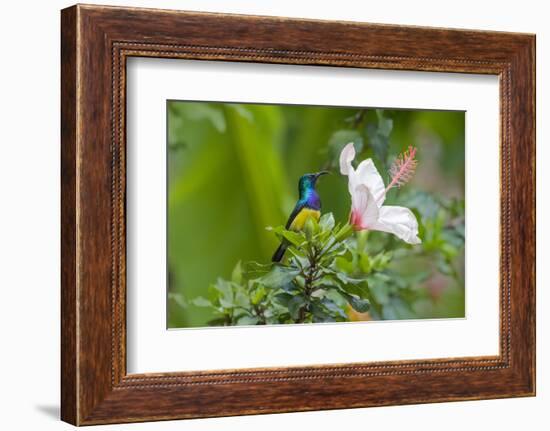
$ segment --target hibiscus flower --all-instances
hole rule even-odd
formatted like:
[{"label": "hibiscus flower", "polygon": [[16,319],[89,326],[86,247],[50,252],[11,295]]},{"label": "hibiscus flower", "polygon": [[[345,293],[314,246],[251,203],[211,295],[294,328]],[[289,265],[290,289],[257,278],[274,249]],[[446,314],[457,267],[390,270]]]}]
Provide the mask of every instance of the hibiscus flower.
[{"label": "hibiscus flower", "polygon": [[357,230],[372,230],[381,231],[393,234],[402,240],[410,244],[418,244],[422,241],[418,236],[418,222],[413,212],[409,208],[398,206],[383,206],[386,194],[392,187],[399,187],[408,181],[412,176],[416,167],[415,148],[409,147],[408,151],[396,159],[390,170],[391,180],[389,186],[385,187],[383,180],[371,159],[363,160],[355,170],[352,164],[356,154],[352,142],[345,146],[340,155],[340,170],[342,174],[348,176],[348,187],[352,202],[350,218],[350,224]]}]

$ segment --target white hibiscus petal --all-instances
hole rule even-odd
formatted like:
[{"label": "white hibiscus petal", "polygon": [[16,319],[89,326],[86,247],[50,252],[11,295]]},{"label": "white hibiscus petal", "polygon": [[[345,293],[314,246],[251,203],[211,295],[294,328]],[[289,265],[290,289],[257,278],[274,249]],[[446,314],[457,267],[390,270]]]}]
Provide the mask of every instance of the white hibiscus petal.
[{"label": "white hibiscus petal", "polygon": [[394,206],[384,206],[380,208],[378,219],[374,226],[370,227],[371,230],[377,230],[391,233],[409,244],[418,244],[422,242],[418,236],[418,223],[414,214],[410,209],[404,207]]},{"label": "white hibiscus petal", "polygon": [[356,179],[357,183],[366,185],[374,197],[378,206],[381,207],[385,199],[385,188],[383,180],[372,160],[373,159],[366,159],[360,163],[356,171]]},{"label": "white hibiscus petal", "polygon": [[341,174],[345,175],[349,175],[350,173],[354,171],[352,164],[356,154],[355,149],[353,143],[348,143],[341,152],[340,157],[340,170]]},{"label": "white hibiscus petal", "polygon": [[379,217],[379,209],[373,196],[369,189],[363,184],[359,184],[355,189],[352,195],[352,224],[359,229],[370,229],[370,226],[376,224]]}]

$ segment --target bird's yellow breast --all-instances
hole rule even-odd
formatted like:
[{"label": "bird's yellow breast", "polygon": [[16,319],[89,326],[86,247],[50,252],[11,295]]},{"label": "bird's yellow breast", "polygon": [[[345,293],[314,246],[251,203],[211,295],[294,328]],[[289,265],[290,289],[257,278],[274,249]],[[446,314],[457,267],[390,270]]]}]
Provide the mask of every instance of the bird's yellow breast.
[{"label": "bird's yellow breast", "polygon": [[290,226],[290,230],[294,230],[297,231],[302,230],[306,222],[310,217],[318,221],[320,217],[320,211],[308,208],[303,208],[296,216],[292,222]]}]

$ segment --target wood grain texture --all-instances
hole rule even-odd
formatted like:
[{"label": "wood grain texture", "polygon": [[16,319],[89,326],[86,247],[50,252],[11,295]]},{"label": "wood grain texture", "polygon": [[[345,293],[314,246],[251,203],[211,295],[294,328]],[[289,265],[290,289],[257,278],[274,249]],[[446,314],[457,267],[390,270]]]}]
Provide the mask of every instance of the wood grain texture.
[{"label": "wood grain texture", "polygon": [[61,294],[61,361],[62,365],[61,376],[61,415],[63,419],[72,423],[77,422],[77,376],[78,372],[77,355],[77,334],[76,263],[76,215],[77,211],[76,200],[76,80],[77,73],[76,68],[77,59],[76,44],[76,9],[72,8],[62,14],[61,31],[61,184],[61,253],[62,257],[61,276],[62,289]]},{"label": "wood grain texture", "polygon": [[[533,395],[535,390],[535,155],[534,129],[535,39],[533,35],[230,15],[78,5],[62,11],[62,420],[78,425],[198,417],[328,409]],[[301,367],[126,375],[125,339],[126,271],[125,250],[126,58],[138,56],[211,60],[493,74],[500,76],[501,134],[501,220],[501,225],[500,302],[500,355],[495,357],[446,358],[429,360]]]}]

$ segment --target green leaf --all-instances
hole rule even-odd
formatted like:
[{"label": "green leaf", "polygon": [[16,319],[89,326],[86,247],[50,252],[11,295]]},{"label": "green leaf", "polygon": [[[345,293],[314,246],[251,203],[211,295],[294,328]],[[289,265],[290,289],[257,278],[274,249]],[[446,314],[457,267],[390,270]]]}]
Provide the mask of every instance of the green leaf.
[{"label": "green leaf", "polygon": [[271,263],[264,264],[253,261],[250,261],[245,263],[246,272],[249,274],[252,273],[257,273],[264,274],[268,272],[272,269],[273,264]]},{"label": "green leaf", "polygon": [[453,274],[453,270],[451,265],[446,261],[442,258],[439,258],[437,262],[437,267],[439,271],[443,274],[447,275],[451,275]]},{"label": "green leaf", "polygon": [[350,277],[345,274],[341,272],[336,272],[335,274],[338,279],[344,284],[351,284],[355,285],[357,284],[364,283],[368,280],[367,279],[366,277],[360,278],[356,278]]},{"label": "green leaf", "polygon": [[353,232],[353,228],[350,224],[346,224],[339,229],[338,229],[334,236],[336,242],[337,241],[342,241],[349,237]]},{"label": "green leaf", "polygon": [[318,233],[319,231],[319,225],[317,221],[313,218],[312,217],[308,217],[304,226],[304,231],[307,241],[311,241],[314,235]]},{"label": "green leaf", "polygon": [[326,213],[320,218],[319,225],[322,231],[329,231],[333,229],[335,225],[335,222],[334,217],[332,213]]},{"label": "green leaf", "polygon": [[264,286],[261,285],[257,288],[256,288],[251,297],[251,302],[254,306],[258,304],[266,297],[267,293],[264,287]]},{"label": "green leaf", "polygon": [[173,292],[169,292],[168,295],[168,300],[172,300],[178,304],[178,306],[182,307],[183,308],[187,308],[188,306],[188,302],[181,293]]},{"label": "green leaf", "polygon": [[342,289],[341,282],[334,274],[327,274],[315,283],[316,287],[322,288],[325,289],[334,289],[338,290],[338,291]]},{"label": "green leaf", "polygon": [[366,132],[369,139],[369,144],[373,150],[377,158],[385,165],[388,157],[389,137],[393,128],[393,120],[383,116],[383,110],[377,108],[376,112],[378,121],[376,126],[373,124],[368,124],[366,128]]},{"label": "green leaf", "polygon": [[371,272],[373,265],[371,265],[371,260],[368,254],[364,253],[361,253],[359,257],[359,265],[363,273],[368,274]]},{"label": "green leaf", "polygon": [[288,310],[290,314],[290,315],[294,320],[298,319],[300,310],[305,306],[305,301],[303,297],[299,295],[297,295],[292,298],[288,303]]},{"label": "green leaf", "polygon": [[288,307],[288,303],[295,297],[291,294],[286,292],[282,292],[280,293],[279,293],[274,296],[274,300],[279,304],[285,307]]},{"label": "green leaf", "polygon": [[241,261],[239,261],[234,268],[232,272],[231,279],[233,283],[241,284],[242,282],[243,276],[243,272],[242,268]]},{"label": "green leaf", "polygon": [[362,299],[353,295],[348,295],[346,298],[351,306],[352,306],[352,308],[358,312],[363,313],[368,311],[370,307],[370,303],[367,299]]},{"label": "green leaf", "polygon": [[267,227],[266,229],[273,232],[281,239],[285,239],[293,245],[297,247],[301,246],[305,241],[305,237],[299,232],[288,230],[281,226],[275,227]]},{"label": "green leaf", "polygon": [[[367,311],[370,307],[370,303],[368,299],[363,298],[360,296],[366,296],[367,291],[358,286],[348,284],[343,287],[339,285],[336,289],[339,295],[345,298],[346,301],[357,311],[362,313]],[[365,287],[366,290],[366,284]]]},{"label": "green leaf", "polygon": [[299,289],[294,283],[290,282],[289,282],[279,287],[285,292],[288,293],[293,296],[299,293]]},{"label": "green leaf", "polygon": [[245,105],[239,104],[227,104],[225,105],[228,109],[232,109],[239,114],[242,118],[247,120],[248,122],[252,122],[254,118],[252,112],[245,107]]},{"label": "green leaf", "polygon": [[387,285],[382,283],[379,283],[375,284],[370,284],[370,291],[374,298],[375,302],[376,302],[383,305],[387,304],[389,301],[389,289]]},{"label": "green leaf", "polygon": [[373,149],[374,153],[380,162],[385,166],[387,161],[388,155],[389,139],[377,133],[377,129],[373,126],[369,124],[367,127],[367,134],[369,137],[369,146]]},{"label": "green leaf", "polygon": [[203,297],[197,297],[190,301],[191,303],[192,304],[199,307],[211,307],[212,305],[211,301]]},{"label": "green leaf", "polygon": [[311,311],[313,315],[313,321],[318,323],[325,322],[333,322],[337,320],[333,317],[332,313],[319,301],[313,301],[311,304]]},{"label": "green leaf", "polygon": [[329,143],[328,144],[335,153],[340,154],[340,153],[344,146],[351,142],[353,143],[356,151],[358,153],[362,152],[363,141],[362,137],[358,131],[354,129],[342,129],[334,132],[329,139]]},{"label": "green leaf", "polygon": [[230,282],[224,280],[222,283],[218,281],[217,286],[223,286],[225,290],[223,294],[218,297],[218,302],[222,308],[231,309],[236,306],[235,299],[235,285]]},{"label": "green leaf", "polygon": [[222,307],[227,308],[233,308],[233,289],[231,283],[219,277],[215,284],[211,285],[209,289],[209,292],[212,298],[212,302],[218,302]]},{"label": "green leaf", "polygon": [[193,121],[207,120],[216,128],[218,132],[225,132],[226,128],[226,122],[222,111],[214,106],[216,104],[204,103],[185,104],[183,103],[172,103],[171,106],[173,110],[175,109],[179,114],[184,116]]},{"label": "green leaf", "polygon": [[281,235],[286,239],[293,245],[297,247],[301,246],[304,242],[303,236],[299,233],[293,231],[285,230],[281,232]]},{"label": "green leaf", "polygon": [[229,309],[234,307],[234,304],[232,298],[221,297],[219,300],[220,305],[224,308],[228,308]]},{"label": "green leaf", "polygon": [[253,280],[269,288],[280,288],[290,282],[299,274],[299,270],[292,268],[277,265],[273,266],[272,270],[260,278]]},{"label": "green leaf", "polygon": [[330,311],[332,315],[335,315],[345,320],[349,319],[345,311],[332,300],[328,298],[323,298],[321,301],[324,306],[328,310]]},{"label": "green leaf", "polygon": [[239,325],[254,325],[258,324],[259,320],[256,316],[244,315],[242,317],[238,318],[236,324]]},{"label": "green leaf", "polygon": [[309,263],[309,262],[306,256],[299,250],[293,249],[295,248],[290,247],[288,250],[292,256],[291,260],[290,261],[292,266],[296,266],[300,268],[305,268]]},{"label": "green leaf", "polygon": [[356,284],[350,284],[346,285],[344,289],[349,293],[357,296],[362,299],[370,299],[370,290],[367,283],[365,282],[366,283]]},{"label": "green leaf", "polygon": [[345,258],[345,257],[340,256],[335,258],[335,265],[336,269],[349,273],[352,273],[354,268],[353,262]]},{"label": "green leaf", "polygon": [[389,137],[390,134],[393,128],[393,120],[389,118],[384,117],[384,110],[382,109],[376,109],[376,112],[378,120],[378,133],[382,135],[382,136]]},{"label": "green leaf", "polygon": [[381,271],[385,269],[388,265],[390,262],[392,258],[392,253],[390,252],[381,252],[374,256],[371,260],[371,264],[373,269],[377,271]]},{"label": "green leaf", "polygon": [[248,295],[241,291],[239,291],[235,293],[235,306],[241,307],[244,308],[248,308],[250,305],[250,301]]}]

